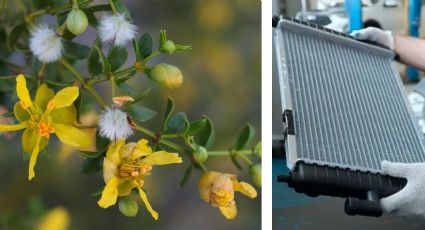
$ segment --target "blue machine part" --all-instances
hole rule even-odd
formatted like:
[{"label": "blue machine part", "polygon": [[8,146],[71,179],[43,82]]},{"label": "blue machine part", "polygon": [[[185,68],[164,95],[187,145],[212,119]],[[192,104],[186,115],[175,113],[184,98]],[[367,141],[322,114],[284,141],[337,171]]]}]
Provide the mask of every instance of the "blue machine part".
[{"label": "blue machine part", "polygon": [[[409,22],[409,35],[415,37],[419,37],[420,20],[421,14],[421,8],[422,0],[409,0],[409,18],[408,16]],[[419,71],[416,69],[412,67],[408,67],[406,71],[408,81],[418,81],[419,79]]]},{"label": "blue machine part", "polygon": [[347,13],[349,16],[349,31],[352,32],[352,31],[362,29],[362,5],[361,0],[346,0],[345,4]]}]

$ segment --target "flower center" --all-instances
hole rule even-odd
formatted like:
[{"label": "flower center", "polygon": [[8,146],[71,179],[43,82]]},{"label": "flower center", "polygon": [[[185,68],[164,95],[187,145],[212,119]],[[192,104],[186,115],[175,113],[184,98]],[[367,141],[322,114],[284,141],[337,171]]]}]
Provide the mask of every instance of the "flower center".
[{"label": "flower center", "polygon": [[30,122],[31,125],[37,132],[41,137],[45,137],[48,138],[50,134],[55,132],[55,130],[51,124],[45,119],[41,115],[37,114],[33,114],[31,117]]},{"label": "flower center", "polygon": [[211,204],[215,206],[224,207],[228,207],[233,204],[235,203],[234,200],[234,196],[233,192],[228,191],[224,189],[220,189],[217,191],[212,191],[210,195],[211,199]]},{"label": "flower center", "polygon": [[38,123],[38,128],[37,126],[38,132],[38,134],[43,137],[48,137],[52,132],[53,134],[55,130],[54,129],[49,123],[45,122],[42,122],[42,121]]},{"label": "flower center", "polygon": [[137,161],[129,161],[131,162],[126,162],[121,165],[119,169],[119,176],[122,178],[128,179],[128,178],[136,181],[140,181],[143,180],[144,176],[149,175],[150,171],[152,170],[152,166],[147,165],[139,162]]}]

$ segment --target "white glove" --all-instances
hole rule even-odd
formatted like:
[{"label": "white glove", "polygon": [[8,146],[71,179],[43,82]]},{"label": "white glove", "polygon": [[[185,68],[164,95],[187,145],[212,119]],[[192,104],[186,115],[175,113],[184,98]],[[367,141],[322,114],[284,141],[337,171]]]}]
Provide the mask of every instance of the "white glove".
[{"label": "white glove", "polygon": [[394,39],[391,31],[384,31],[380,29],[373,27],[369,27],[367,28],[353,31],[350,35],[354,37],[359,40],[363,40],[375,42],[377,43],[388,47],[392,50],[394,50]]},{"label": "white glove", "polygon": [[384,211],[392,213],[399,216],[418,216],[425,217],[425,163],[413,163],[409,164],[399,163],[393,163],[386,161],[381,162],[383,172],[391,176],[403,178],[406,178],[408,182],[404,188],[400,191],[392,195],[385,198],[381,199],[381,205]]}]

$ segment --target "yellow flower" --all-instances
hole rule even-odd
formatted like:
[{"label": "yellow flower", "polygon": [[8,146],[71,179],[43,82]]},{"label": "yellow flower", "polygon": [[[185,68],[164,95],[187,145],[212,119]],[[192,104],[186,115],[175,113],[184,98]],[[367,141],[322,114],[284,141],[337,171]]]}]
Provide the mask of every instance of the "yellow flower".
[{"label": "yellow flower", "polygon": [[203,174],[200,179],[198,183],[201,198],[206,202],[210,204],[214,207],[218,207],[223,215],[228,219],[234,219],[237,214],[237,209],[236,204],[234,200],[234,192],[237,191],[251,198],[255,198],[257,195],[256,189],[249,184],[245,182],[239,182],[235,175],[227,174],[222,173],[213,171],[210,171]]},{"label": "yellow flower", "polygon": [[126,144],[124,139],[120,139],[111,143],[104,159],[103,164],[103,175],[106,185],[102,193],[101,199],[98,201],[98,205],[103,208],[107,208],[115,204],[118,196],[124,196],[129,195],[133,188],[137,188],[140,196],[147,209],[156,221],[158,218],[158,214],[151,206],[143,189],[144,181],[145,177],[151,174],[152,167],[158,165],[163,165],[177,163],[182,163],[182,160],[177,153],[170,153],[163,151],[152,152],[152,150],[148,145],[148,140],[142,139],[136,143],[133,142]]},{"label": "yellow flower", "polygon": [[36,229],[39,230],[64,230],[68,229],[70,218],[68,213],[66,209],[62,207],[56,207],[47,213],[47,214],[41,221],[38,225]]},{"label": "yellow flower", "polygon": [[22,145],[25,152],[31,153],[28,174],[29,181],[35,176],[34,169],[39,151],[46,147],[51,134],[55,133],[63,143],[76,147],[86,147],[90,145],[91,141],[87,134],[73,126],[76,119],[76,110],[72,103],[78,98],[78,87],[67,87],[61,90],[56,94],[43,83],[38,89],[34,101],[31,100],[24,75],[20,74],[16,79],[17,83],[16,87],[17,95],[20,100],[14,107],[14,112],[16,119],[21,123],[14,125],[8,125],[0,124],[0,132],[5,132],[25,129],[22,138]]}]

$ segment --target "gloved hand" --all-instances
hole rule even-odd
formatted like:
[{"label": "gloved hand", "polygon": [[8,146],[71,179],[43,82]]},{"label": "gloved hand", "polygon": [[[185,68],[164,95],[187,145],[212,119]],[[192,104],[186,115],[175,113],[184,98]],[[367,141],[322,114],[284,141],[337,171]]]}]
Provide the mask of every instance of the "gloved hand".
[{"label": "gloved hand", "polygon": [[353,31],[350,35],[354,37],[359,40],[363,40],[377,42],[375,43],[381,44],[388,47],[392,50],[394,50],[394,39],[391,31],[384,31],[380,29],[373,27],[369,27],[367,28]]},{"label": "gloved hand", "polygon": [[384,211],[392,213],[399,216],[418,216],[425,217],[425,163],[413,163],[409,164],[399,163],[393,163],[386,161],[381,162],[383,172],[391,176],[403,178],[407,179],[407,184],[402,190],[397,193],[382,199],[381,200],[381,205]]}]

